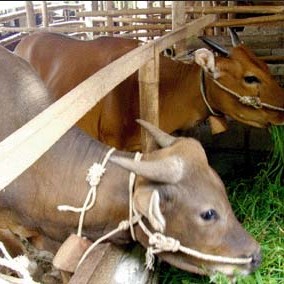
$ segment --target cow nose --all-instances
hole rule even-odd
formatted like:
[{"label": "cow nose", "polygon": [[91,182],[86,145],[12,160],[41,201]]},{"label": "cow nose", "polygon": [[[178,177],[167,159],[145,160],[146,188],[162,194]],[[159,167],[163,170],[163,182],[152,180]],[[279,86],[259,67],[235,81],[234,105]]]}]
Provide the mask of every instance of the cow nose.
[{"label": "cow nose", "polygon": [[262,260],[261,254],[260,252],[256,252],[258,253],[254,253],[254,254],[250,256],[252,257],[251,266],[253,270],[257,269],[261,263],[261,258]]}]

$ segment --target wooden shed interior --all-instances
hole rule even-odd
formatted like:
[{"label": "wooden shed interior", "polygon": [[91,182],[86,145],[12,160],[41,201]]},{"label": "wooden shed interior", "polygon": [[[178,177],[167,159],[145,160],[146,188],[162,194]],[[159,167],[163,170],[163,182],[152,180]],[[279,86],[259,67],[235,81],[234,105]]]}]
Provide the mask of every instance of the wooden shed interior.
[{"label": "wooden shed interior", "polygon": [[[48,135],[51,131],[43,119],[59,124],[62,119],[68,120],[64,129],[52,129],[53,135],[50,141],[35,153],[31,160],[25,159],[18,172],[10,172],[6,168],[6,160],[10,158],[17,162],[16,154],[9,156],[13,150],[22,155],[30,145],[21,139],[30,132],[28,128],[10,138],[9,142],[16,145],[15,149],[10,149],[8,154],[0,147],[0,155],[5,153],[5,159],[0,162],[0,169],[5,177],[0,182],[1,190],[36,160],[95,104],[128,75],[139,69],[140,75],[145,83],[145,94],[140,94],[142,117],[158,126],[158,80],[155,76],[157,68],[154,58],[166,49],[170,52],[167,56],[175,57],[183,56],[189,52],[206,46],[198,37],[204,35],[228,48],[232,45],[228,29],[233,26],[240,38],[256,55],[267,63],[272,74],[283,89],[284,85],[284,1],[271,1],[241,0],[239,1],[40,1],[20,1],[24,4],[13,8],[0,6],[0,44],[12,51],[23,37],[34,32],[43,31],[63,33],[81,40],[91,40],[104,35],[116,37],[135,38],[149,43],[138,51],[134,51],[125,56],[118,62],[113,62],[108,69],[101,73],[106,79],[110,76],[116,79],[106,88],[98,91],[96,99],[75,89],[70,92],[79,99],[84,97],[88,103],[75,114],[66,113],[60,118],[62,105],[54,104],[44,118],[33,125],[33,135]],[[252,172],[248,173],[248,169],[260,162],[264,162],[271,150],[271,139],[269,130],[245,126],[229,119],[229,131],[212,136],[209,122],[205,122],[186,133],[175,133],[179,135],[192,136],[199,139],[205,147],[210,161],[218,172],[226,178],[230,176],[252,176]],[[84,271],[79,271],[69,283],[106,283],[111,280],[99,279],[103,282],[92,282],[99,277],[103,278],[100,272],[104,266],[112,272],[123,252],[109,244],[101,247],[101,251],[90,257],[95,265],[91,269],[91,263],[87,264]],[[153,147],[151,138],[143,133],[143,151],[150,151]],[[67,93],[64,108],[76,108],[78,101],[73,101]],[[86,83],[90,86],[100,82],[100,78],[93,77]],[[158,283],[155,276],[147,283]],[[130,68],[126,63],[130,61],[134,64]],[[111,256],[108,263],[106,255]],[[43,132],[36,133],[38,129]],[[123,65],[127,66],[124,71]]]}]

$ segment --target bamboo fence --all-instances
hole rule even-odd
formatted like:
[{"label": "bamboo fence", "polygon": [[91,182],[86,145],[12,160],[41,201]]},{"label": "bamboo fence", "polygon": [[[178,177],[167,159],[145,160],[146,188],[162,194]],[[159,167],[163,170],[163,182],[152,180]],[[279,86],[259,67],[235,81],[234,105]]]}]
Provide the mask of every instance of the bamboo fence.
[{"label": "bamboo fence", "polygon": [[[220,28],[235,26],[242,26],[280,22],[284,21],[284,6],[238,6],[231,4],[235,1],[228,1],[228,6],[218,6],[215,1],[210,1],[214,6],[208,6],[209,4],[202,6],[186,6],[182,7],[186,1],[173,1],[173,6],[179,5],[179,9],[175,9],[164,7],[159,7],[144,9],[129,9],[125,8],[117,10],[113,9],[112,1],[104,1],[107,3],[100,3],[101,11],[84,11],[84,4],[47,5],[46,1],[42,1],[42,6],[32,7],[31,1],[26,1],[26,11],[21,11],[4,15],[0,15],[0,23],[5,23],[26,16],[28,24],[24,27],[4,26],[0,27],[0,32],[13,33],[28,33],[40,30],[42,31],[72,33],[84,33],[103,34],[132,37],[144,37],[149,33],[148,38],[174,29],[177,22],[181,21],[185,23],[185,18],[179,14],[188,15],[198,15],[215,14],[218,19],[222,15],[227,15],[225,19],[219,19],[211,24],[214,29],[214,34],[218,35],[222,34]],[[50,13],[60,9],[67,11],[72,10],[76,12],[76,16],[72,16],[72,21],[69,21],[70,17],[65,17],[65,22],[60,24],[53,23],[48,21]],[[43,18],[41,26],[35,26],[34,20],[34,15],[41,13]],[[93,23],[92,27],[83,24],[82,19],[90,18]],[[238,19],[234,17],[239,14],[249,14],[250,18]],[[98,5],[93,5],[94,9],[98,9],[99,5],[96,1],[92,1]],[[255,14],[259,17],[250,17]],[[226,29],[223,33],[226,34]]]}]

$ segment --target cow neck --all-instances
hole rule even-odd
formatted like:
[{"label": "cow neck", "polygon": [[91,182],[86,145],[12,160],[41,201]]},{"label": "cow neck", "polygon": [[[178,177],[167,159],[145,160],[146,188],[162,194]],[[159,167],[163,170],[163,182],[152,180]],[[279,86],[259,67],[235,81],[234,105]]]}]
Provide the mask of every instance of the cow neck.
[{"label": "cow neck", "polygon": [[214,111],[212,107],[210,105],[207,98],[206,86],[205,77],[205,73],[203,69],[201,67],[200,74],[200,91],[203,101],[207,107],[212,116],[222,116],[222,113]]},{"label": "cow neck", "polygon": [[[246,258],[239,258],[225,257],[223,256],[206,254],[187,247],[182,246],[179,240],[166,236],[160,232],[156,232],[152,233],[147,227],[142,220],[142,214],[137,211],[133,202],[134,186],[135,182],[136,174],[130,171],[129,180],[129,219],[121,221],[116,229],[103,236],[94,242],[85,252],[81,258],[77,266],[76,270],[86,258],[93,249],[100,243],[108,239],[112,236],[122,231],[126,230],[130,230],[131,235],[134,241],[136,238],[134,232],[134,225],[138,224],[142,231],[147,235],[148,239],[149,245],[146,252],[146,265],[147,269],[153,269],[154,259],[156,254],[163,252],[170,252],[174,253],[179,251],[183,253],[194,257],[202,260],[228,264],[247,264],[252,261],[252,257]],[[135,153],[135,160],[140,160],[143,155],[139,153]],[[112,152],[112,148],[107,154],[105,160],[103,161],[107,161]],[[150,205],[152,201],[151,199]]]}]

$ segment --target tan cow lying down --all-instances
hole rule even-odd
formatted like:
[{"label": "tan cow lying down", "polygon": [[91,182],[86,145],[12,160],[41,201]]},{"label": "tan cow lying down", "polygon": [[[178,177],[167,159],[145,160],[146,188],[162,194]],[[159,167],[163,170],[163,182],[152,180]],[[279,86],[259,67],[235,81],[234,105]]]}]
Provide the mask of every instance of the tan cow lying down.
[{"label": "tan cow lying down", "polygon": [[[160,57],[160,74],[159,95],[160,123],[161,129],[169,133],[179,130],[187,130],[199,122],[204,120],[213,114],[227,115],[240,122],[257,127],[266,127],[272,124],[284,124],[284,93],[269,73],[267,65],[255,57],[249,49],[234,39],[234,46],[229,52],[217,45],[207,41],[216,51],[221,52],[222,56],[215,57],[212,52],[205,49],[199,50],[196,54],[194,64],[185,64],[163,56]],[[66,37],[62,34],[44,33],[35,33],[23,39],[16,48],[14,52],[30,62],[39,74],[52,94],[59,98],[98,70],[139,45],[137,40],[110,37],[101,37],[92,41],[82,41]],[[140,149],[140,133],[139,128],[135,121],[139,116],[139,98],[137,72],[136,72],[112,91],[77,124],[89,134],[102,142],[120,149],[133,150]],[[282,109],[282,111],[270,109],[260,103],[265,103]],[[241,103],[235,94],[243,98]],[[222,88],[218,83],[222,84],[227,90]],[[251,102],[255,107],[246,104]],[[200,79],[204,73],[204,80]]]},{"label": "tan cow lying down", "polygon": [[[133,160],[134,153],[115,151],[106,165],[106,171],[98,188],[96,204],[86,213],[82,235],[93,241],[117,227],[121,220],[128,219],[129,196],[128,187],[130,170],[137,174],[134,190],[134,205],[151,232],[161,232],[180,241],[183,246],[194,249],[202,253],[233,258],[241,258],[247,264],[230,264],[204,260],[179,252],[163,252],[158,255],[161,259],[179,268],[189,271],[208,274],[218,271],[231,275],[235,269],[247,275],[260,265],[260,248],[257,242],[247,233],[236,219],[229,203],[223,183],[217,174],[209,165],[204,151],[199,142],[191,138],[175,138],[145,122],[139,122],[151,133],[162,149],[145,154],[140,162]],[[7,233],[7,229],[17,235],[24,235],[32,242],[41,240],[41,248],[55,252],[60,244],[72,233],[76,232],[79,214],[70,212],[58,212],[57,205],[68,204],[81,208],[90,188],[86,178],[87,171],[94,162],[101,162],[110,148],[93,139],[74,126],[45,154],[32,166],[0,193],[0,209],[1,231]],[[52,102],[41,82],[27,62],[0,47],[1,121],[0,136],[2,140],[49,106]],[[110,241],[116,244],[124,244],[133,242],[128,229],[112,237]],[[134,230],[138,242],[146,249],[149,245],[147,236],[136,223]],[[39,242],[33,243],[38,246]]]}]

